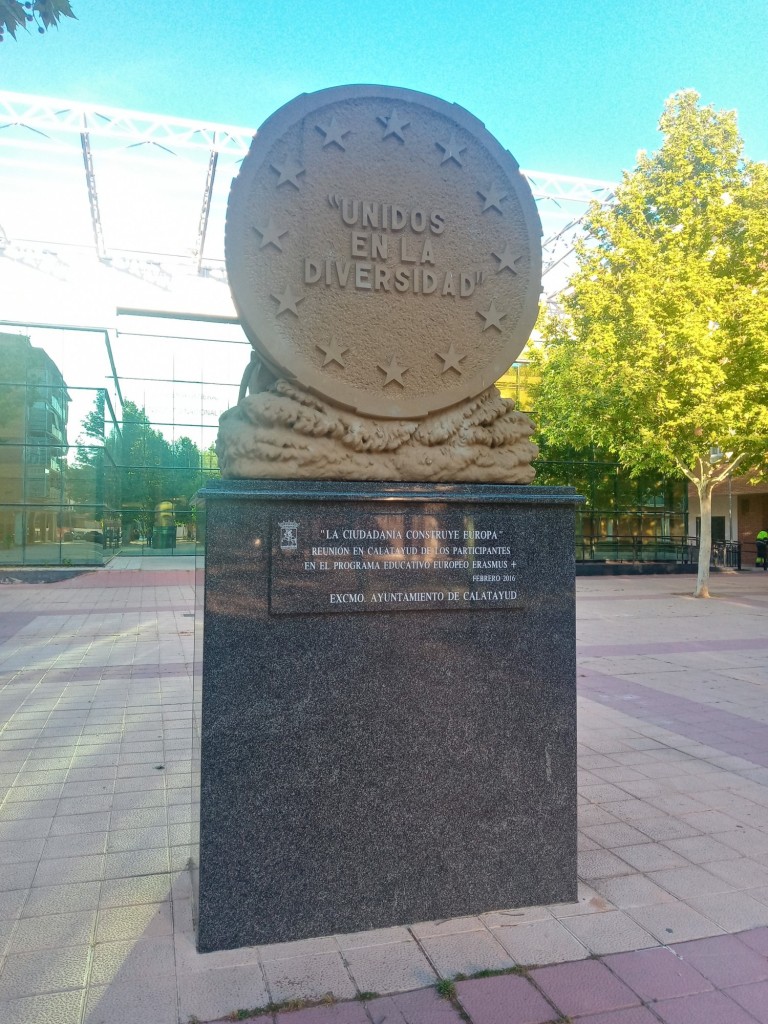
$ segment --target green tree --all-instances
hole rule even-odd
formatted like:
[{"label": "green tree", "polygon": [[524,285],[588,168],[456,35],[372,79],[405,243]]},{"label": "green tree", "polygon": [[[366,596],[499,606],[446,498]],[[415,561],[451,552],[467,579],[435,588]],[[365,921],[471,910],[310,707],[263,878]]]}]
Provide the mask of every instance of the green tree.
[{"label": "green tree", "polygon": [[70,498],[77,503],[102,505],[111,509],[122,509],[125,526],[131,521],[138,523],[145,536],[153,526],[159,502],[172,501],[178,512],[177,522],[195,522],[194,508],[190,512],[192,499],[206,478],[217,474],[217,462],[213,447],[203,453],[190,438],[184,436],[170,443],[153,427],[145,411],[130,400],[123,401],[121,421],[117,423],[107,416],[105,392],[99,391],[93,409],[84,417],[78,439],[75,464],[68,469]]},{"label": "green tree", "polygon": [[5,31],[15,39],[19,28],[28,29],[36,26],[38,33],[43,34],[52,27],[57,27],[62,17],[76,19],[68,0],[34,0],[27,2],[20,0],[0,0],[0,42],[3,41]]},{"label": "green tree", "polygon": [[121,436],[115,447],[115,461],[119,468],[120,499],[123,509],[134,510],[135,516],[146,535],[154,521],[155,508],[158,503],[171,497],[173,488],[168,488],[169,469],[172,461],[170,446],[160,431],[154,429],[144,409],[125,399],[122,406]]},{"label": "green tree", "polygon": [[544,440],[555,445],[596,446],[614,455],[633,475],[648,470],[664,475],[683,474],[696,486],[701,505],[701,531],[696,596],[707,597],[711,548],[711,490],[737,468],[765,473],[768,426],[768,166],[744,159],[735,114],[700,106],[697,93],[683,90],[668,99],[659,126],[664,138],[660,149],[650,156],[640,152],[635,170],[625,173],[611,206],[590,208],[585,238],[578,248],[578,266],[564,297],[562,313],[545,317],[542,330],[544,343],[535,358],[542,377],[534,392]]}]

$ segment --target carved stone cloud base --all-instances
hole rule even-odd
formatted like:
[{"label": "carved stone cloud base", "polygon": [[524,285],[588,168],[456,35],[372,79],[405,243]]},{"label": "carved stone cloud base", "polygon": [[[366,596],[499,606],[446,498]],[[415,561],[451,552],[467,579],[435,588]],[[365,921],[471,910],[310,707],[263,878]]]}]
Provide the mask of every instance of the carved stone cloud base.
[{"label": "carved stone cloud base", "polygon": [[262,479],[406,480],[410,481],[530,483],[536,475],[531,463],[539,451],[530,438],[535,429],[533,422],[492,386],[475,398],[419,420],[374,419],[334,407],[283,378],[275,382],[269,390],[247,396],[221,416],[216,448],[221,472],[225,478]]}]

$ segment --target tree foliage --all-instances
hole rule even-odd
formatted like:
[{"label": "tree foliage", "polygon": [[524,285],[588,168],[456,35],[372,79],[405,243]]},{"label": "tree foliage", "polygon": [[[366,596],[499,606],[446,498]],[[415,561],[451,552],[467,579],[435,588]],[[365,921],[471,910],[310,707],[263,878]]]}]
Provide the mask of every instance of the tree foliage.
[{"label": "tree foliage", "polygon": [[27,30],[35,26],[41,35],[52,27],[57,27],[62,17],[76,19],[68,0],[32,0],[28,3],[21,0],[0,0],[0,41],[3,40],[5,32],[15,39],[20,28]]},{"label": "tree foliage", "polygon": [[118,424],[106,417],[104,394],[100,392],[91,411],[84,418],[78,440],[76,461],[69,471],[70,495],[77,503],[103,505],[112,510],[122,510],[124,519],[137,521],[145,534],[153,522],[157,504],[170,500],[181,514],[188,517],[190,503],[206,477],[216,475],[218,466],[213,450],[202,451],[188,436],[169,441],[151,423],[144,409],[129,400],[123,401],[121,418]]},{"label": "tree foliage", "polygon": [[683,90],[668,99],[659,126],[664,142],[655,154],[640,153],[634,171],[625,173],[611,206],[590,208],[584,238],[577,250],[578,266],[563,300],[563,312],[546,317],[542,329],[544,343],[536,358],[541,376],[535,395],[544,440],[554,444],[593,445],[611,453],[633,473],[683,474],[696,485],[701,503],[702,526],[697,594],[707,596],[711,535],[711,489],[737,467],[765,472],[768,426],[768,166],[744,159],[735,114],[700,106],[697,93]]}]

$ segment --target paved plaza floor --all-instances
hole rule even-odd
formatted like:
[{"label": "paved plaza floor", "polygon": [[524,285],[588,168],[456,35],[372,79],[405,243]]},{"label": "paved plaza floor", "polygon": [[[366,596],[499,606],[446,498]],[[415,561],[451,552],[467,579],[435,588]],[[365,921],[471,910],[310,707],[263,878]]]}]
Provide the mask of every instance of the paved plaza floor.
[{"label": "paved plaza floor", "polygon": [[115,560],[108,567],[54,583],[0,585],[0,1024],[170,1024],[244,1018],[237,1010],[264,1010],[268,1024],[529,1024],[570,1020],[585,1024],[768,1024],[768,574],[748,572],[713,576],[711,601],[693,600],[691,576],[596,577],[577,581],[581,896],[576,904],[495,911],[476,917],[202,955],[194,950],[190,871],[193,794],[191,785],[194,559]]}]

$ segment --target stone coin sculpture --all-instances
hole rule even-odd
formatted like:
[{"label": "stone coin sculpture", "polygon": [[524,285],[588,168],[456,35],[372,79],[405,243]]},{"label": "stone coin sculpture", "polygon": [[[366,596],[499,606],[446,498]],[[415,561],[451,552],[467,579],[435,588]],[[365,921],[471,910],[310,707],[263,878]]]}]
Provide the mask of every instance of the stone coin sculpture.
[{"label": "stone coin sculpture", "polygon": [[536,320],[541,283],[541,227],[531,193],[515,159],[463,108],[424,94],[388,87],[350,86],[299,96],[271,116],[259,131],[232,187],[227,216],[226,262],[233,299],[254,353],[238,406],[222,415],[217,450],[225,477],[529,482],[533,477],[533,423],[497,392],[494,383],[520,355]]}]

